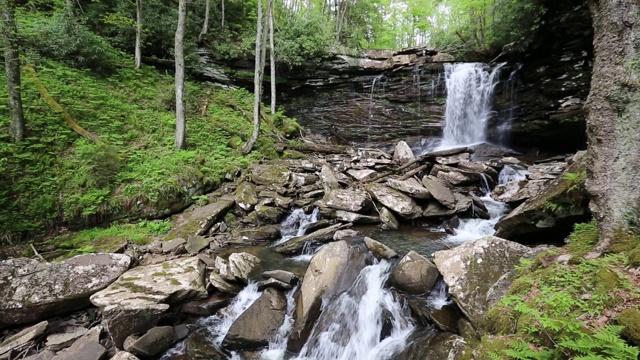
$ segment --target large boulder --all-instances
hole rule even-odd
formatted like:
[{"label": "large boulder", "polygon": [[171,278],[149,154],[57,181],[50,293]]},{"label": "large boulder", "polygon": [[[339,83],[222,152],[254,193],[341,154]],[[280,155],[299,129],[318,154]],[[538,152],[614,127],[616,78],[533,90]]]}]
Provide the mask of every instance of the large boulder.
[{"label": "large boulder", "polygon": [[427,189],[414,178],[410,178],[403,181],[398,180],[394,179],[390,179],[386,182],[390,187],[400,191],[409,195],[414,198],[421,199],[430,199],[431,195]]},{"label": "large boulder", "polygon": [[252,210],[259,201],[256,186],[248,182],[242,182],[237,188],[235,194],[235,201],[238,206],[247,211]]},{"label": "large boulder", "polygon": [[320,314],[323,299],[346,290],[351,286],[360,272],[365,266],[365,258],[366,250],[362,246],[350,245],[345,241],[337,241],[324,246],[315,254],[310,262],[299,290],[296,296],[297,306],[294,315],[295,320],[288,345],[290,351],[299,351],[307,339],[316,320]]},{"label": "large boulder", "polygon": [[89,297],[96,292],[105,288],[114,281],[129,268],[132,259],[128,256],[121,254],[92,254],[78,256],[62,262],[46,263],[24,258],[11,259],[0,262],[0,328],[20,324],[34,322],[57,315],[77,310],[90,304]]},{"label": "large boulder", "polygon": [[255,164],[250,168],[251,179],[254,184],[264,185],[283,186],[288,183],[291,173],[287,167],[279,165],[267,164]]},{"label": "large boulder", "polygon": [[325,205],[334,209],[358,213],[368,210],[372,204],[370,199],[365,191],[352,189],[335,189],[329,192],[325,200]]},{"label": "large boulder", "polygon": [[283,293],[273,288],[266,288],[257,300],[244,312],[235,320],[225,337],[222,344],[226,348],[232,350],[252,350],[268,345],[270,341],[274,340],[280,327],[283,323],[286,313],[287,302]]},{"label": "large boulder", "polygon": [[533,180],[529,181],[525,180],[520,180],[518,181],[512,181],[505,184],[497,185],[492,192],[491,196],[494,200],[508,203],[519,202],[535,196],[540,193],[543,192],[550,181],[548,180]]},{"label": "large boulder", "polygon": [[146,332],[143,336],[131,336],[126,339],[125,344],[125,350],[135,355],[145,358],[149,358],[156,357],[169,348],[173,344],[188,334],[188,330],[183,325],[179,327],[165,326],[155,327]]},{"label": "large boulder", "polygon": [[405,141],[400,141],[396,144],[394,152],[393,159],[397,164],[403,165],[411,161],[415,160],[415,156],[413,152],[409,146]]},{"label": "large boulder", "polygon": [[421,207],[409,196],[401,192],[384,185],[378,184],[372,184],[366,187],[367,189],[373,197],[383,205],[402,217],[409,219],[413,219],[418,217],[421,215],[422,211]]},{"label": "large boulder", "polygon": [[396,288],[409,294],[418,295],[425,294],[431,291],[437,280],[439,275],[438,270],[434,264],[421,255],[413,251],[409,251],[398,263],[391,272],[390,279],[392,285]]},{"label": "large boulder", "polygon": [[431,176],[426,176],[421,180],[424,186],[430,193],[434,198],[444,206],[450,209],[454,209],[456,205],[456,199],[454,193],[439,179],[435,177]]},{"label": "large boulder", "polygon": [[459,214],[463,213],[467,211],[472,207],[473,203],[473,199],[470,197],[459,193],[455,193],[454,195],[456,199],[456,205],[452,209],[446,207],[440,203],[436,201],[431,201],[425,209],[423,213],[423,217],[433,217],[450,216],[455,214]]},{"label": "large boulder", "polygon": [[485,314],[488,309],[503,296],[510,285],[515,275],[515,267],[522,258],[531,256],[536,253],[530,248],[514,242],[492,236],[488,236],[477,240],[465,243],[455,248],[448,250],[439,251],[434,254],[434,261],[446,284],[453,299],[475,328],[481,333],[485,326]]},{"label": "large boulder", "polygon": [[160,315],[166,311],[170,305],[194,298],[206,298],[208,294],[204,286],[204,264],[198,257],[191,257],[168,261],[161,264],[137,267],[125,273],[115,282],[105,289],[94,294],[90,299],[93,304],[104,309],[104,316],[106,327],[116,346],[121,349],[125,339],[130,335],[136,333],[144,333],[156,324]]}]

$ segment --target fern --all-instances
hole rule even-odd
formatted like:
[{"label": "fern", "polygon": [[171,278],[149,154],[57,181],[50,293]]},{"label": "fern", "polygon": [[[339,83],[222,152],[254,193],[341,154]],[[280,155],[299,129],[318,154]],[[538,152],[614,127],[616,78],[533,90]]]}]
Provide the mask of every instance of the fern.
[{"label": "fern", "polygon": [[509,343],[509,349],[503,350],[503,353],[513,359],[520,360],[549,360],[553,358],[553,350],[546,350],[536,351],[530,347],[528,343],[522,340],[516,340]]},{"label": "fern", "polygon": [[561,348],[569,350],[580,355],[576,359],[588,360],[593,359],[637,359],[640,353],[637,347],[629,346],[620,336],[623,326],[609,325],[599,329],[595,334],[581,337],[576,339],[564,339],[557,345]]}]

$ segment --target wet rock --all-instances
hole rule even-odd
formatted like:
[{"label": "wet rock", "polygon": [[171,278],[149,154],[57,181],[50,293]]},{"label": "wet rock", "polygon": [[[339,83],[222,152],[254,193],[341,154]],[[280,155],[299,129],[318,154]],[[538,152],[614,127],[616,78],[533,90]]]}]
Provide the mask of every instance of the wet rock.
[{"label": "wet rock", "polygon": [[427,332],[426,336],[417,332],[408,339],[409,344],[402,353],[398,355],[397,359],[410,360],[441,359],[456,359],[471,358],[470,348],[467,348],[468,344],[463,337],[447,332],[429,332],[429,330],[422,330]]},{"label": "wet rock", "polygon": [[411,161],[415,160],[415,156],[413,152],[409,146],[405,141],[399,141],[396,145],[394,150],[393,161],[400,165],[403,165]]},{"label": "wet rock", "polygon": [[214,271],[210,273],[208,280],[210,284],[214,287],[221,292],[234,295],[238,293],[242,289],[238,284],[230,283],[219,274]]},{"label": "wet rock", "polygon": [[288,183],[291,173],[285,166],[269,164],[265,165],[259,164],[254,164],[251,168],[250,173],[252,182],[259,185],[268,185],[283,186]]},{"label": "wet rock", "polygon": [[389,211],[386,207],[382,207],[380,211],[380,219],[382,223],[382,228],[384,229],[397,230],[399,227],[399,223],[391,211]]},{"label": "wet rock", "polygon": [[182,238],[176,238],[174,239],[169,241],[162,244],[162,251],[163,253],[167,253],[178,252],[180,247],[186,244],[186,240]]},{"label": "wet rock", "polygon": [[435,265],[421,255],[413,251],[409,251],[398,263],[393,269],[391,273],[390,280],[394,287],[409,294],[418,295],[428,293],[434,287],[439,275],[438,270]]},{"label": "wet rock", "polygon": [[235,201],[238,206],[243,209],[247,211],[251,211],[255,205],[259,202],[257,191],[255,185],[248,182],[242,182],[237,188],[235,194]]},{"label": "wet rock", "polygon": [[477,162],[465,160],[460,162],[457,166],[463,170],[472,171],[472,172],[485,174],[495,180],[497,180],[499,175],[497,171],[492,167],[485,164],[481,162]]},{"label": "wet rock", "polygon": [[421,214],[422,210],[412,198],[396,190],[384,185],[378,184],[372,184],[367,186],[367,189],[375,199],[385,206],[399,215],[405,218],[411,219],[419,217]]},{"label": "wet rock", "polygon": [[334,241],[338,241],[346,239],[353,238],[361,234],[357,231],[352,229],[345,229],[343,230],[339,230],[334,233],[333,238]]},{"label": "wet rock", "polygon": [[[181,228],[190,228],[192,223],[198,223],[200,228],[196,234],[199,235],[205,235],[214,224],[222,219],[227,212],[232,208],[236,201],[229,199],[219,199],[215,202],[195,209],[189,214],[183,215],[188,217],[185,221],[181,221],[179,224]],[[185,237],[192,234],[183,234]]]},{"label": "wet rock", "polygon": [[431,169],[430,175],[434,176],[440,179],[446,183],[449,183],[453,185],[460,186],[473,184],[479,182],[481,176],[478,172],[460,169],[461,168],[454,168],[442,165],[436,165]]},{"label": "wet rock", "polygon": [[140,360],[139,358],[132,354],[126,351],[118,351],[113,358],[110,359],[113,360]]},{"label": "wet rock", "polygon": [[459,193],[455,193],[456,203],[455,207],[452,209],[446,207],[437,202],[433,201],[426,207],[422,215],[425,217],[433,217],[450,216],[456,214],[461,214],[468,211],[472,206],[472,199],[468,196]]},{"label": "wet rock", "polygon": [[433,197],[435,199],[441,204],[446,207],[450,209],[454,209],[456,205],[456,198],[453,192],[438,179],[432,176],[426,176],[422,178],[422,182],[425,187]]},{"label": "wet rock", "polygon": [[233,235],[243,240],[264,241],[269,241],[279,239],[281,234],[278,225],[267,225],[258,227],[244,229],[232,232]]},{"label": "wet rock", "polygon": [[[92,254],[77,256],[65,261],[53,263],[43,263],[33,260],[21,258],[0,261],[0,328],[17,324],[30,323],[57,315],[74,311],[90,304],[88,297],[109,285],[128,269],[131,263],[131,258],[123,254]],[[37,285],[37,291],[33,290]]]},{"label": "wet rock", "polygon": [[299,278],[293,273],[288,271],[282,270],[272,270],[263,272],[262,276],[265,278],[273,278],[288,284],[293,285],[298,284]]},{"label": "wet rock", "polygon": [[10,357],[11,352],[15,349],[19,349],[26,344],[42,335],[46,330],[48,326],[48,321],[43,321],[39,323],[30,327],[24,329],[16,334],[9,337],[3,341],[0,345],[0,358]]},{"label": "wet rock", "polygon": [[380,218],[376,216],[372,216],[364,215],[352,212],[340,210],[335,211],[335,217],[338,221],[356,224],[374,224],[380,222]]},{"label": "wet rock", "polygon": [[235,279],[247,282],[249,281],[249,277],[251,273],[261,262],[260,258],[248,253],[245,252],[241,253],[234,253],[229,256],[229,271]]},{"label": "wet rock", "polygon": [[52,360],[101,360],[106,353],[106,348],[100,344],[100,334],[102,330],[101,326],[92,329],[82,337],[74,342],[69,348],[58,353]]},{"label": "wet rock", "polygon": [[421,184],[413,178],[406,179],[408,180],[401,181],[394,179],[388,179],[387,184],[392,188],[398,190],[409,195],[414,198],[421,199],[430,199],[431,195],[427,189]]},{"label": "wet rock", "polygon": [[220,351],[209,339],[209,335],[204,331],[199,331],[188,337],[185,342],[185,350],[187,355],[187,359],[192,360],[228,360],[230,357]]},{"label": "wet rock", "polygon": [[347,175],[348,174],[358,181],[364,181],[375,178],[378,174],[377,172],[373,170],[367,169],[361,170],[351,169],[347,171]]},{"label": "wet rock", "polygon": [[291,205],[293,201],[294,200],[288,197],[284,196],[283,196],[274,191],[262,191],[259,193],[259,197],[264,198],[272,199],[275,205],[283,209],[288,209]]},{"label": "wet rock", "polygon": [[285,242],[274,247],[274,250],[279,253],[290,254],[296,253],[302,250],[306,243],[313,244],[318,244],[331,241],[335,232],[345,226],[341,224],[336,224],[300,237],[295,237]]},{"label": "wet rock", "polygon": [[340,185],[337,177],[335,173],[331,168],[331,167],[327,165],[323,165],[321,169],[320,175],[320,179],[322,183],[324,188],[324,192],[329,193],[332,191],[330,190],[340,189]]},{"label": "wet rock", "polygon": [[268,345],[271,340],[275,339],[278,330],[284,321],[287,303],[284,294],[279,291],[272,288],[267,288],[253,304],[234,321],[222,343],[225,348],[233,350],[247,350],[256,349]]},{"label": "wet rock", "polygon": [[170,347],[174,343],[181,339],[171,326],[162,326],[160,327],[155,327],[147,331],[142,337],[128,338],[125,342],[125,350],[135,355],[142,357],[154,357],[160,354]]},{"label": "wet rock", "polygon": [[330,221],[326,219],[321,219],[316,222],[308,225],[305,231],[305,235],[316,231],[327,227],[333,224]]},{"label": "wet rock", "polygon": [[207,239],[201,236],[195,235],[191,236],[189,236],[185,247],[186,251],[190,254],[196,254],[198,253],[209,246],[210,240]]},{"label": "wet rock", "polygon": [[257,205],[254,212],[260,221],[261,223],[270,224],[274,224],[278,223],[282,220],[285,215],[285,211],[283,209],[279,208],[262,205]]},{"label": "wet rock", "polygon": [[548,186],[549,182],[548,180],[535,180],[531,181],[523,180],[518,181],[513,181],[500,185],[496,186],[491,195],[494,200],[504,202],[510,203],[522,201],[532,197],[544,191],[546,186]]},{"label": "wet rock", "polygon": [[78,328],[73,331],[65,333],[59,333],[48,335],[45,344],[46,348],[52,351],[59,351],[71,345],[75,341],[79,338],[86,334],[88,330],[85,328]]},{"label": "wet rock", "polygon": [[372,204],[366,192],[361,190],[345,189],[333,189],[327,196],[325,200],[325,205],[331,208],[339,210],[343,210],[351,212],[363,212],[369,209]]},{"label": "wet rock", "polygon": [[428,297],[420,296],[412,297],[407,300],[413,318],[419,323],[425,326],[433,324],[441,330],[456,333],[458,332],[457,323],[460,315],[456,305],[454,304],[445,305],[439,308],[435,308]]},{"label": "wet rock", "polygon": [[297,305],[294,315],[295,321],[288,345],[289,351],[299,352],[309,335],[314,324],[320,313],[323,297],[339,293],[349,288],[359,273],[365,267],[365,250],[357,245],[348,245],[346,241],[337,241],[324,246],[313,256],[308,267],[296,298]]},{"label": "wet rock", "polygon": [[259,290],[263,290],[267,288],[272,288],[283,291],[289,290],[293,288],[293,286],[289,284],[279,280],[273,278],[269,278],[269,279],[262,281],[261,281],[257,283],[258,287]]},{"label": "wet rock", "polygon": [[517,243],[491,236],[465,243],[455,248],[448,250],[439,251],[434,254],[434,261],[449,288],[449,292],[460,309],[471,322],[476,329],[483,331],[485,324],[485,314],[488,309],[503,296],[510,285],[515,275],[515,267],[519,262],[521,258],[529,256],[533,253],[531,249]]},{"label": "wet rock", "polygon": [[379,259],[389,259],[397,257],[398,255],[396,252],[387,246],[369,237],[365,237],[364,242],[368,249]]},{"label": "wet rock", "polygon": [[220,309],[228,305],[231,301],[231,297],[222,293],[215,293],[206,299],[200,300],[195,300],[184,303],[180,308],[180,312],[192,315],[201,316],[209,316],[213,315]]}]

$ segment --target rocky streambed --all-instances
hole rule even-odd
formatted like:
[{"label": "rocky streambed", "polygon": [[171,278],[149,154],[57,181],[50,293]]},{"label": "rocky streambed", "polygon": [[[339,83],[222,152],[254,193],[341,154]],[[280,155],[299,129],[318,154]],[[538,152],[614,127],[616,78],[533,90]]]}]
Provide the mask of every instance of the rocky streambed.
[{"label": "rocky streambed", "polygon": [[[586,214],[586,200],[581,185],[582,154],[526,163],[507,150],[486,144],[415,154],[405,142],[399,142],[392,151],[308,145],[296,148],[316,151],[300,159],[288,159],[252,165],[208,196],[211,202],[174,216],[172,230],[163,238],[144,246],[125,243],[118,253],[82,255],[57,263],[22,258],[0,261],[0,359],[286,359],[392,359],[457,358],[470,351],[466,344],[484,334],[484,313],[506,292],[520,259],[534,256],[542,247],[531,246],[564,239],[566,225]],[[433,244],[413,247],[402,234],[410,228],[409,240]],[[283,146],[280,151],[295,153]]]}]

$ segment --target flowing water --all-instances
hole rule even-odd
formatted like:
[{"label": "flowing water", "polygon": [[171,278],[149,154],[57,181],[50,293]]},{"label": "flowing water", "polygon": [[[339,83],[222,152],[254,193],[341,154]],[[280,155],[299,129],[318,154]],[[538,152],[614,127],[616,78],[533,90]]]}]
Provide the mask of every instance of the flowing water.
[{"label": "flowing water", "polygon": [[286,219],[282,221],[280,225],[281,231],[281,238],[273,244],[276,245],[283,243],[292,238],[304,235],[309,225],[313,224],[319,220],[319,209],[315,207],[311,214],[305,214],[304,210],[296,207]]},{"label": "flowing water", "polygon": [[491,116],[491,105],[493,91],[498,82],[500,68],[505,64],[502,64],[490,69],[488,65],[480,63],[461,63],[457,64],[445,64],[445,74],[447,94],[445,117],[445,124],[442,143],[442,147],[452,147],[462,145],[467,145],[486,141],[486,129],[488,121]]},{"label": "flowing water", "polygon": [[514,110],[517,105],[517,90],[521,84],[518,73],[522,68],[524,64],[516,64],[514,68],[511,72],[507,80],[504,84],[503,91],[503,97],[506,97],[509,105],[502,115],[502,121],[498,125],[496,130],[498,144],[509,147],[511,130],[514,117]]}]

